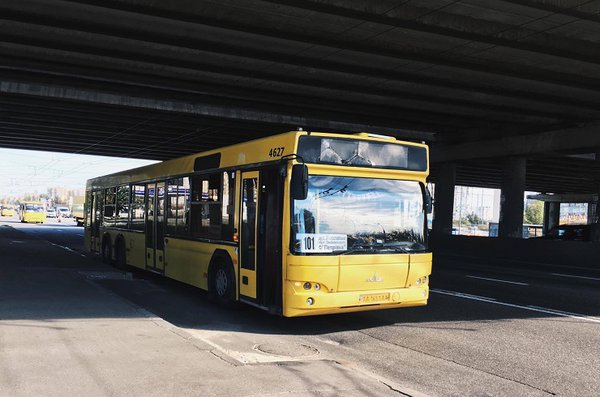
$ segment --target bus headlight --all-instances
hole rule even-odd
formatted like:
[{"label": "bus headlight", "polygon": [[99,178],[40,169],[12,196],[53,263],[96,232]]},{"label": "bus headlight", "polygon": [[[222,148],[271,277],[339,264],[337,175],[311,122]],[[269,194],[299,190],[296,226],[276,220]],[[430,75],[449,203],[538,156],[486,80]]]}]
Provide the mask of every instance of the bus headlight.
[{"label": "bus headlight", "polygon": [[307,298],[306,303],[309,305],[313,305],[314,303],[314,299],[312,297],[308,297],[310,298]]},{"label": "bus headlight", "polygon": [[311,284],[310,282],[305,282],[303,286],[304,289],[306,290],[310,290],[312,285]]},{"label": "bus headlight", "polygon": [[318,291],[319,289],[320,291],[321,286],[320,288],[320,284],[317,283],[314,285],[314,289]]}]

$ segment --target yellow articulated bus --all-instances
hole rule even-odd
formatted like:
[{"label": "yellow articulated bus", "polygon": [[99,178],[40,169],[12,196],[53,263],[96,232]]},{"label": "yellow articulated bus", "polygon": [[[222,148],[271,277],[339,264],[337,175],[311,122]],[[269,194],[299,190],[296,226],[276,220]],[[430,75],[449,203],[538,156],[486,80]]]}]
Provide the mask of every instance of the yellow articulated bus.
[{"label": "yellow articulated bus", "polygon": [[20,204],[19,211],[19,218],[22,223],[44,223],[46,220],[46,214],[44,204],[39,202],[24,202]]},{"label": "yellow articulated bus", "polygon": [[294,131],[93,179],[87,182],[85,240],[88,249],[101,254],[103,260],[121,267],[128,265],[155,272],[209,291],[209,296],[226,305],[239,301],[285,316],[298,316],[426,305],[428,298],[428,277],[431,271],[432,255],[427,249],[426,218],[431,203],[425,184],[428,173],[428,147],[423,144],[397,141],[393,138],[363,133],[355,135]]}]

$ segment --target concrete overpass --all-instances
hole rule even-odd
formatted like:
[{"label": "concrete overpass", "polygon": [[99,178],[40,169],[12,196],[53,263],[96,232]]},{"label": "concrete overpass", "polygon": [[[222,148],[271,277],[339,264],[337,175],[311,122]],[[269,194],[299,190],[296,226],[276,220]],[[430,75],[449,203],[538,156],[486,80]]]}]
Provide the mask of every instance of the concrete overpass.
[{"label": "concrete overpass", "polygon": [[158,159],[165,159],[300,127],[310,130],[369,131],[429,142],[432,146],[433,176],[438,185],[437,232],[449,233],[454,184],[503,188],[503,220],[500,227],[501,236],[517,236],[522,222],[522,191],[531,190],[547,193],[598,193],[600,186],[600,3],[580,0],[456,0],[405,1],[251,0],[157,2],[148,0],[3,0],[0,4],[0,145],[8,147]]}]

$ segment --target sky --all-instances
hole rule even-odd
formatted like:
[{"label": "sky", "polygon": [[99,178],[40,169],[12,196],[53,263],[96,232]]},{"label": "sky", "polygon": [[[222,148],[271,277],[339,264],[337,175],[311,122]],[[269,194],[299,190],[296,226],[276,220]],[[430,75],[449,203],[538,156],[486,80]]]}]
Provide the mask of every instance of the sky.
[{"label": "sky", "polygon": [[18,196],[29,193],[45,193],[49,187],[63,187],[71,189],[85,188],[87,179],[154,163],[157,161],[63,153],[24,150],[6,149],[0,148],[0,198]]}]

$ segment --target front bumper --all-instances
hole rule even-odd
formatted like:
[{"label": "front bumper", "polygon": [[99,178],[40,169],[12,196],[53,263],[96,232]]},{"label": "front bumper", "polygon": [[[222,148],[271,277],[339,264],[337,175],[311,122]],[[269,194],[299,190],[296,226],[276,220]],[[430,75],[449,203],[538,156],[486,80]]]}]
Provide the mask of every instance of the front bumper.
[{"label": "front bumper", "polygon": [[[417,287],[363,291],[335,292],[305,290],[294,286],[292,282],[287,281],[285,285],[285,303],[284,316],[288,317],[337,313],[385,309],[426,305],[429,294],[428,284]],[[307,303],[308,298],[312,298],[312,306]],[[376,297],[376,301],[370,301],[369,297]]]}]

